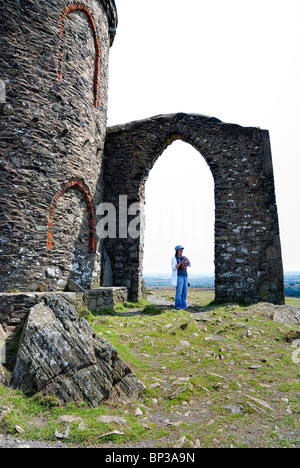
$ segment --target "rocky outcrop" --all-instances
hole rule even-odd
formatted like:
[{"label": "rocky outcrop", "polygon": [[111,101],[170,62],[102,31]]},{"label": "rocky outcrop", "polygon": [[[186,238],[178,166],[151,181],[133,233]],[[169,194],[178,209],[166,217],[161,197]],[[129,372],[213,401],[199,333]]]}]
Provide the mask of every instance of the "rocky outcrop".
[{"label": "rocky outcrop", "polygon": [[265,303],[259,303],[254,306],[251,309],[253,312],[268,318],[276,322],[289,324],[296,325],[300,325],[300,309],[292,305],[279,306],[277,305]]},{"label": "rocky outcrop", "polygon": [[84,318],[78,318],[74,308],[60,296],[53,294],[44,298],[31,309],[25,323],[20,341],[16,362],[12,377],[12,386],[32,394],[39,392],[43,394],[54,395],[64,403],[83,400],[92,406],[97,406],[107,400],[117,400],[125,401],[137,399],[145,387],[127,365],[123,361],[114,347],[104,339],[97,336]]}]

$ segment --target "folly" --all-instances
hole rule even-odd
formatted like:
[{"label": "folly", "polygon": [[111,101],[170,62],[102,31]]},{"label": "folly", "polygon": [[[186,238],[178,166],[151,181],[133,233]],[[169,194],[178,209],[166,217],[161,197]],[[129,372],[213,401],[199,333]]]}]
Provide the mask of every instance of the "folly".
[{"label": "folly", "polygon": [[[280,304],[284,302],[282,261],[269,135],[268,131],[228,124],[207,116],[179,114],[157,117],[106,129],[109,50],[114,41],[118,20],[114,0],[84,0],[77,2],[62,0],[19,0],[0,0],[5,47],[1,49],[1,78],[5,84],[5,97],[0,104],[0,123],[2,131],[1,155],[0,252],[0,292],[16,288],[21,291],[35,291],[42,287],[46,291],[64,289],[70,277],[85,288],[99,287],[103,273],[103,259],[110,264],[112,286],[127,286],[130,299],[137,300],[141,294],[142,276],[144,217],[143,212],[145,182],[152,167],[165,148],[175,140],[180,139],[194,146],[210,167],[215,183],[215,259],[216,299],[227,301],[245,300],[251,302],[266,301]],[[101,239],[96,233],[96,207],[104,203],[116,206],[124,193],[128,198],[128,206],[140,206],[140,235]]]}]

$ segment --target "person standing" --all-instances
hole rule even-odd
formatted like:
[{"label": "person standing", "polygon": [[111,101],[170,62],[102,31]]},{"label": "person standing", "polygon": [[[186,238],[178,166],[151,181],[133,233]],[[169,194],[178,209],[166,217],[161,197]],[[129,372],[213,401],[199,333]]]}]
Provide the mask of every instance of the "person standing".
[{"label": "person standing", "polygon": [[175,304],[176,309],[186,309],[187,305],[186,300],[188,289],[188,278],[187,267],[191,267],[191,264],[187,257],[183,256],[184,247],[178,244],[175,248],[175,255],[173,258],[171,263],[172,267],[172,275],[171,284],[176,287]]}]

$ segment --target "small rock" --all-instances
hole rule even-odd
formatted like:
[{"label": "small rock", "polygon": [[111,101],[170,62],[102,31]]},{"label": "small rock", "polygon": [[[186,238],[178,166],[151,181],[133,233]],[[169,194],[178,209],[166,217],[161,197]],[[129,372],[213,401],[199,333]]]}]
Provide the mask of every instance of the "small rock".
[{"label": "small rock", "polygon": [[162,386],[160,384],[159,382],[155,382],[157,383],[150,384],[149,387],[150,389],[154,389]]},{"label": "small rock", "polygon": [[100,415],[97,420],[101,423],[105,423],[109,424],[110,423],[115,422],[122,425],[126,425],[127,423],[127,421],[123,418],[119,416],[114,416],[104,415]]},{"label": "small rock", "polygon": [[64,416],[60,416],[56,421],[56,423],[67,422],[71,423],[72,422],[81,420],[81,418],[74,415],[62,415]]},{"label": "small rock", "polygon": [[234,405],[231,404],[223,406],[224,409],[227,409],[231,411],[233,415],[234,414],[238,414],[240,413],[242,409],[244,409],[243,407],[239,405],[240,406],[236,406]]},{"label": "small rock", "polygon": [[67,425],[66,424],[65,429],[63,432],[59,432],[58,430],[55,430],[55,437],[59,439],[68,439],[70,434],[70,427],[71,426]]},{"label": "small rock", "polygon": [[215,421],[216,420],[212,419],[208,421],[207,426],[213,425],[215,422]]},{"label": "small rock", "polygon": [[171,426],[178,427],[184,422],[182,421],[173,422],[171,421],[167,420],[165,421],[167,426]]},{"label": "small rock", "polygon": [[124,435],[124,432],[119,432],[121,431],[114,430],[114,431],[106,433],[98,437],[99,438],[108,437],[108,436],[117,434],[118,435]]},{"label": "small rock", "polygon": [[134,412],[134,415],[137,416],[142,416],[143,414],[142,410],[140,408],[136,408]]},{"label": "small rock", "polygon": [[25,432],[25,431],[21,426],[17,425],[15,427],[16,432],[18,432],[20,434],[24,434]]},{"label": "small rock", "polygon": [[172,448],[180,448],[184,446],[188,441],[188,439],[184,436],[180,438]]},{"label": "small rock", "polygon": [[10,413],[10,411],[11,411],[9,407],[7,407],[1,406],[0,409],[0,419],[5,416],[5,415]]},{"label": "small rock", "polygon": [[189,348],[191,347],[191,343],[189,341],[185,340],[180,340],[180,345],[185,347]]},{"label": "small rock", "polygon": [[[1,361],[0,363],[0,382],[4,382],[5,380],[5,374],[3,366],[1,365]],[[0,350],[0,362],[1,360],[1,348]]]},{"label": "small rock", "polygon": [[220,443],[220,441],[218,439],[214,438],[212,442],[214,443],[212,444],[219,445]]},{"label": "small rock", "polygon": [[180,394],[185,392],[187,389],[187,385],[183,385],[185,386],[180,387],[169,396],[169,399],[173,399],[180,395]]},{"label": "small rock", "polygon": [[249,369],[255,370],[261,368],[262,366],[258,364],[254,364],[250,366],[247,368]]},{"label": "small rock", "polygon": [[199,388],[200,388],[206,392],[209,393],[209,390],[205,387],[200,385]]},{"label": "small rock", "polygon": [[266,402],[265,401],[258,398],[247,395],[245,396],[250,399],[256,403],[272,411],[274,411],[274,409]]},{"label": "small rock", "polygon": [[172,383],[173,387],[175,385],[179,385],[183,383],[184,382],[189,382],[189,377],[180,377],[178,378],[177,378],[175,382]]},{"label": "small rock", "polygon": [[220,382],[216,383],[214,386],[213,384],[213,389],[217,391],[221,389],[222,388],[224,388],[224,386],[222,382]]}]

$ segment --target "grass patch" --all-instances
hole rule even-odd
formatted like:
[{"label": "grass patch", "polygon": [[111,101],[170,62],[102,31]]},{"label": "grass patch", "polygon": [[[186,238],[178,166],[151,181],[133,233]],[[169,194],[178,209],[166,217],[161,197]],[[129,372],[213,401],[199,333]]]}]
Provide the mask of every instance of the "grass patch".
[{"label": "grass patch", "polygon": [[[109,441],[112,445],[127,447],[145,440],[153,447],[172,447],[184,435],[187,439],[186,447],[197,446],[199,440],[201,447],[290,447],[299,445],[300,387],[300,367],[292,359],[293,345],[285,340],[285,335],[296,327],[275,322],[254,313],[253,309],[234,304],[211,305],[211,291],[191,291],[194,307],[184,311],[177,311],[171,306],[148,304],[128,304],[124,306],[92,313],[86,310],[83,314],[97,334],[111,342],[147,388],[141,400],[127,405],[102,405],[96,408],[89,408],[83,403],[62,406],[52,397],[25,397],[23,393],[0,385],[1,408],[7,408],[0,419],[0,424],[8,433],[16,435],[15,426],[19,424],[25,431],[24,438],[51,441],[56,441],[55,430],[63,432],[67,423],[71,429],[67,444],[93,445],[98,446]],[[102,415],[116,415],[126,419],[126,425],[115,423],[104,424],[97,420]],[[139,306],[139,313],[132,315],[126,314]],[[123,433],[101,437],[116,430]],[[163,291],[164,298],[171,297],[170,291]],[[71,421],[66,422],[63,417],[71,417]],[[143,414],[135,413],[138,407]]]}]

